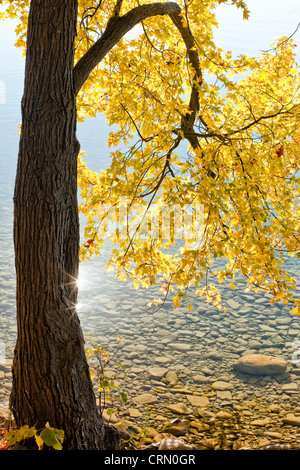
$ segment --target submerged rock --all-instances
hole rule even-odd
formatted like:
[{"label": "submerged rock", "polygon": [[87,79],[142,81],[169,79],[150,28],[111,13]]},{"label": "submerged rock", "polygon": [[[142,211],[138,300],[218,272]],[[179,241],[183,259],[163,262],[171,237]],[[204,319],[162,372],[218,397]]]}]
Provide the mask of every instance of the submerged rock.
[{"label": "submerged rock", "polygon": [[288,393],[293,393],[291,392],[296,393],[298,390],[298,385],[295,383],[287,383],[289,384],[284,384],[282,387],[282,391],[284,391]]},{"label": "submerged rock", "polygon": [[175,436],[181,436],[187,433],[188,429],[188,427],[186,423],[182,421],[178,420],[173,420],[173,421],[166,423],[163,427],[162,432],[165,433],[169,433]]},{"label": "submerged rock", "polygon": [[268,425],[269,423],[270,425],[271,419],[268,417],[263,418],[265,419],[257,419],[252,421],[251,424],[255,426],[259,426],[259,427]]},{"label": "submerged rock", "polygon": [[165,381],[171,385],[173,385],[177,383],[179,379],[178,378],[177,374],[173,371],[168,371],[165,377]]},{"label": "submerged rock", "polygon": [[212,383],[212,388],[215,390],[231,390],[235,387],[232,384],[224,381],[214,381],[216,382]]},{"label": "submerged rock", "polygon": [[133,400],[135,403],[142,404],[151,404],[157,402],[157,397],[152,394],[148,393],[144,393],[142,394],[137,396],[133,398]]},{"label": "submerged rock", "polygon": [[153,449],[162,450],[190,450],[197,449],[194,447],[189,445],[178,439],[168,437],[163,439],[159,442],[142,448],[144,450],[155,450]]},{"label": "submerged rock", "polygon": [[300,417],[293,416],[295,415],[291,413],[290,412],[282,421],[283,423],[298,426],[300,426]]},{"label": "submerged rock", "polygon": [[162,378],[168,371],[168,369],[160,367],[150,367],[148,371],[150,376],[154,378]]},{"label": "submerged rock", "polygon": [[159,443],[158,448],[158,450],[193,450],[195,447],[189,445],[177,439],[169,438],[165,438]]},{"label": "submerged rock", "polygon": [[189,395],[188,394],[187,399],[191,404],[192,406],[203,407],[207,406],[209,405],[209,401],[208,397],[204,396],[193,395]]},{"label": "submerged rock", "polygon": [[187,414],[191,414],[192,413],[192,409],[181,403],[177,403],[177,404],[167,406],[168,409],[175,413],[179,414],[183,414],[183,415]]},{"label": "submerged rock", "polygon": [[279,357],[271,356],[260,354],[250,354],[243,356],[239,359],[233,364],[233,368],[238,371],[252,375],[270,375],[279,374],[285,372],[287,366],[287,362],[283,358]]}]

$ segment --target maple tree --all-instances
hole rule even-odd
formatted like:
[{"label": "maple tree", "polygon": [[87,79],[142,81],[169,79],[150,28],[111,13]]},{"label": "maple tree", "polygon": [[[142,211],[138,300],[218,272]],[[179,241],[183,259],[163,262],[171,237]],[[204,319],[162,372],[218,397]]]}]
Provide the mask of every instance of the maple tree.
[{"label": "maple tree", "polygon": [[[216,26],[215,8],[226,0],[204,0],[146,3],[127,0],[114,2],[86,0],[70,1],[4,0],[2,17],[19,18],[16,46],[26,49],[25,89],[22,104],[22,125],[15,195],[15,243],[16,257],[18,337],[13,370],[12,409],[19,425],[45,423],[65,431],[67,448],[103,448],[119,446],[118,436],[99,422],[83,350],[83,339],[76,312],[78,262],[100,253],[111,221],[114,227],[109,236],[114,245],[110,264],[116,267],[118,278],[131,277],[136,286],[161,283],[163,296],[172,293],[175,306],[179,306],[189,287],[195,287],[197,293],[221,309],[221,300],[216,285],[206,284],[207,271],[215,275],[217,284],[230,277],[232,288],[238,271],[247,278],[250,287],[273,293],[272,301],[291,302],[297,314],[300,303],[293,295],[295,281],[285,268],[286,257],[299,255],[299,158],[299,133],[298,70],[292,38],[281,38],[257,58],[235,56],[215,45],[213,34]],[[112,149],[110,167],[97,173],[88,169],[76,138],[76,119],[82,121],[103,112],[112,126],[107,143]],[[80,186],[82,201],[78,209],[86,215],[85,240],[79,248],[76,184]],[[182,227],[180,209],[189,207],[190,212],[185,214],[190,229],[181,236],[180,247],[175,249],[176,231]],[[245,1],[232,0],[247,20],[249,13]],[[165,215],[171,220],[169,236],[164,236],[161,222]],[[214,267],[217,259],[227,259],[226,266]],[[140,27],[134,36],[125,36],[138,23]],[[197,225],[197,209],[203,207],[201,223]]]},{"label": "maple tree", "polygon": [[[188,286],[195,286],[197,292],[220,307],[220,297],[216,285],[206,285],[207,270],[221,282],[227,277],[231,279],[233,289],[236,272],[241,272],[248,280],[250,289],[262,289],[273,294],[272,302],[280,300],[292,303],[297,314],[299,301],[293,297],[294,280],[284,268],[287,256],[297,256],[299,251],[298,168],[299,133],[298,128],[299,104],[298,98],[299,75],[294,52],[295,45],[291,39],[282,38],[258,58],[241,57],[233,58],[231,52],[222,50],[213,43],[213,28],[217,25],[212,7],[221,2],[186,2],[183,16],[160,17],[143,23],[141,34],[131,39],[121,41],[104,60],[102,65],[85,84],[78,98],[79,120],[104,111],[109,124],[118,128],[109,134],[108,145],[118,147],[111,152],[112,160],[108,170],[97,173],[88,170],[82,153],[79,159],[79,184],[84,201],[79,208],[89,218],[85,232],[88,242],[82,246],[81,257],[86,260],[92,253],[100,254],[107,231],[107,220],[117,221],[121,196],[127,196],[127,210],[137,204],[139,214],[132,226],[138,227],[144,223],[143,217],[151,216],[150,204],[156,208],[165,207],[202,204],[204,208],[203,236],[191,250],[189,242],[172,254],[175,239],[149,236],[144,240],[137,231],[112,230],[110,236],[115,245],[110,264],[117,267],[117,277],[131,277],[136,285],[147,286],[161,279],[162,297],[173,290],[175,305],[179,305]],[[214,261],[221,258],[229,260],[225,267],[215,267]],[[243,2],[235,2],[248,18],[248,11]]]}]

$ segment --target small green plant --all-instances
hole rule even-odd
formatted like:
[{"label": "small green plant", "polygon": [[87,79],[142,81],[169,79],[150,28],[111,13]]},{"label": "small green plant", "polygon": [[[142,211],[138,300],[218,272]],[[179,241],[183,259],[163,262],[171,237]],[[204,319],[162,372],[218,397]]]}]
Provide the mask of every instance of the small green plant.
[{"label": "small green plant", "polygon": [[56,450],[62,450],[62,446],[64,438],[64,431],[51,427],[50,427],[49,423],[46,423],[45,428],[39,431],[34,427],[30,427],[27,425],[21,427],[17,429],[13,429],[6,433],[5,439],[7,443],[8,448],[12,447],[18,443],[33,438],[39,450],[43,449],[45,445],[52,448]]},{"label": "small green plant", "polygon": [[143,422],[142,426],[139,431],[133,431],[129,429],[128,428],[129,435],[129,439],[125,440],[122,441],[125,448],[130,449],[137,449],[137,442],[141,443],[142,442],[143,444],[143,439],[146,438],[153,436],[153,428],[151,428],[151,410],[149,406],[146,406],[144,412],[145,414],[143,418]]},{"label": "small green plant", "polygon": [[141,433],[143,437],[146,437],[147,435],[147,431],[151,426],[150,422],[151,418],[151,410],[149,406],[150,405],[146,406],[144,411],[145,413],[143,420],[144,422],[142,428],[142,433]]},{"label": "small green plant", "polygon": [[[107,407],[107,402],[113,403],[113,398],[118,397],[122,403],[127,403],[127,393],[120,391],[120,386],[115,383],[116,374],[107,375],[106,371],[108,366],[115,357],[117,353],[117,350],[112,356],[99,344],[94,341],[90,338],[91,345],[92,347],[86,350],[86,353],[88,360],[93,356],[96,360],[96,365],[90,365],[91,378],[96,381],[98,389],[99,407],[101,418],[106,407],[106,412],[109,417],[116,411],[111,407]],[[121,363],[120,361],[116,361],[116,365],[118,369],[123,375],[123,379],[127,378],[125,371],[126,369]],[[118,337],[117,342],[121,341]]]}]

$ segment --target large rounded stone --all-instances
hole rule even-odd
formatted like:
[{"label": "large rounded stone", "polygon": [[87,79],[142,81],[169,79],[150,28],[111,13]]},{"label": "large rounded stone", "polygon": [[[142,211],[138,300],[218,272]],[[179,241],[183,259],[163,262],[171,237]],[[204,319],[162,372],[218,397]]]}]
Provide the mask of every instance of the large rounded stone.
[{"label": "large rounded stone", "polygon": [[148,393],[144,393],[142,394],[137,396],[133,398],[133,400],[135,403],[142,404],[151,404],[157,402],[157,397],[152,394]]},{"label": "large rounded stone", "polygon": [[233,368],[238,371],[252,375],[270,375],[279,374],[285,372],[287,366],[287,362],[283,358],[259,354],[250,354],[243,356],[239,359],[233,364]]}]

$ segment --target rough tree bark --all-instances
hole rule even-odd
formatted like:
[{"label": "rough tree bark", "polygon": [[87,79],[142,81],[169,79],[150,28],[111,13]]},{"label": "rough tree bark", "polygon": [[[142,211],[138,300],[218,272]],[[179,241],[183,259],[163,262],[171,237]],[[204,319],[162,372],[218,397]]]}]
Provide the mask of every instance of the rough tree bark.
[{"label": "rough tree bark", "polygon": [[177,14],[181,10],[175,3],[155,4],[139,7],[123,17],[116,17],[108,25],[102,39],[85,55],[74,69],[74,43],[76,32],[77,0],[31,0],[28,26],[24,92],[22,103],[22,124],[14,198],[14,235],[17,299],[17,340],[13,364],[13,383],[10,404],[17,426],[25,424],[42,428],[47,423],[65,431],[65,449],[120,449],[120,432],[104,424],[98,413],[84,350],[84,339],[76,311],[79,244],[79,229],[77,195],[77,160],[79,144],[76,138],[76,95],[91,71],[124,34],[142,19],[159,14]]},{"label": "rough tree bark", "polygon": [[87,449],[120,448],[120,436],[111,429],[107,429],[99,419],[84,351],[84,341],[78,317],[76,313],[79,241],[79,227],[77,207],[77,158],[79,147],[76,137],[76,99],[73,76],[74,58],[74,42],[76,30],[77,4],[76,0],[32,0],[29,19],[24,93],[22,103],[22,125],[14,199],[14,234],[17,287],[17,316],[18,334],[13,365],[13,387],[11,397],[11,408],[18,426],[26,424],[42,428],[47,423],[65,431],[65,448]]}]

